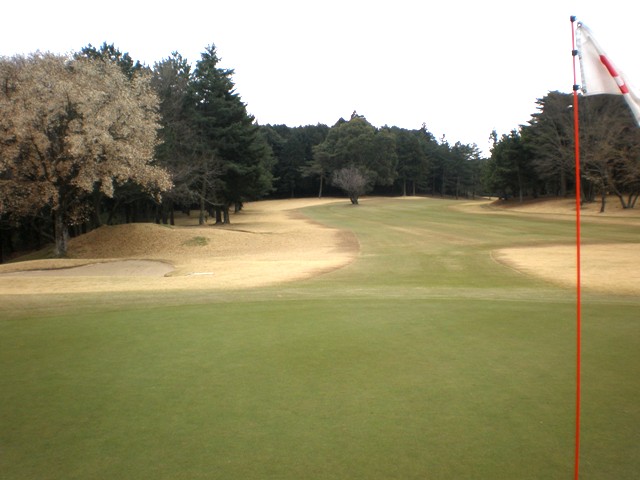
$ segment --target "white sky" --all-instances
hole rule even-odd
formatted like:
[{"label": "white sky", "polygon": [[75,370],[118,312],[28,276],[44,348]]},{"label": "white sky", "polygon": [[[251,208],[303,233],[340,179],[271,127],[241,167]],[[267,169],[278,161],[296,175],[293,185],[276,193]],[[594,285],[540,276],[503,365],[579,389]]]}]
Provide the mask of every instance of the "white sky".
[{"label": "white sky", "polygon": [[2,7],[3,26],[0,30],[0,55],[26,54],[38,50],[59,53],[75,52],[90,43],[99,48],[105,40],[149,66],[177,50],[193,64],[207,45],[216,44],[222,67],[234,69],[235,88],[259,123],[297,125],[323,123],[331,126],[341,117],[348,118],[355,109],[375,126],[392,125],[417,130],[423,123],[439,139],[444,133],[448,142],[474,143],[488,154],[488,138],[493,128],[501,135],[526,122],[535,111],[535,100],[553,89],[570,93],[573,82],[570,15],[575,15],[590,28],[598,41],[633,85],[640,85],[640,62],[635,48],[638,43],[636,31],[639,8],[634,2],[607,3],[600,0],[478,0],[411,1],[407,0],[227,0],[156,2],[71,0],[10,2]]}]

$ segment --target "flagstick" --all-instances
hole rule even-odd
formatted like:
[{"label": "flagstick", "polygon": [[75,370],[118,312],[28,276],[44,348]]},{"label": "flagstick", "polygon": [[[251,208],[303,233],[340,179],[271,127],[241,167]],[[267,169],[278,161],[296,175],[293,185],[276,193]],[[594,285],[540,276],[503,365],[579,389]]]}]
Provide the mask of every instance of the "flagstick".
[{"label": "flagstick", "polygon": [[575,47],[575,32],[574,23],[577,17],[571,16],[572,31],[573,79],[574,79],[573,94],[574,132],[575,156],[576,214],[576,257],[577,287],[576,291],[577,297],[577,327],[576,398],[576,416],[575,449],[574,479],[579,480],[580,436],[580,418],[581,396],[581,247],[580,210],[581,206],[580,159],[579,136],[578,88],[576,72],[576,57],[578,53]]}]

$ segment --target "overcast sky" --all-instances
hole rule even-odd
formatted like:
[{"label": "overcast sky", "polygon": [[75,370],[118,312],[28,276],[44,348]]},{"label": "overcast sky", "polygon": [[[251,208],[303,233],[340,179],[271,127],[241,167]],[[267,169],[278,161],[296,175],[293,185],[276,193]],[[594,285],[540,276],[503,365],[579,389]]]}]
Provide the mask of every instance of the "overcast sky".
[{"label": "overcast sky", "polygon": [[59,53],[75,52],[90,43],[99,47],[105,40],[149,66],[177,51],[194,64],[206,46],[215,43],[222,67],[234,69],[235,88],[259,123],[295,126],[322,123],[332,126],[340,117],[349,118],[354,109],[376,126],[391,125],[417,130],[423,123],[438,138],[476,145],[488,154],[488,138],[493,128],[501,135],[525,123],[535,111],[535,101],[554,89],[570,93],[573,82],[571,50],[571,14],[589,26],[597,40],[633,85],[640,85],[637,26],[639,7],[632,2],[604,2],[600,0],[539,0],[528,2],[512,0],[457,1],[361,0],[248,0],[155,2],[74,0],[44,1],[10,2],[2,7],[3,26],[0,30],[0,55],[26,54],[38,50]]}]

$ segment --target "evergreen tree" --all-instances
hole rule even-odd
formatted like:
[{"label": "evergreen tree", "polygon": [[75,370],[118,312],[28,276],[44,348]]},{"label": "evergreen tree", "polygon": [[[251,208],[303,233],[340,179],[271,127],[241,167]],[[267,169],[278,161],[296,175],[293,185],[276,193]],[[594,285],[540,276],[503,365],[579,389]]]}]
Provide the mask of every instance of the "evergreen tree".
[{"label": "evergreen tree", "polygon": [[396,174],[397,158],[395,138],[388,127],[378,130],[374,127],[363,117],[355,113],[348,122],[341,119],[330,129],[325,140],[314,148],[314,159],[309,166],[310,170],[320,172],[321,178],[333,175],[334,172],[347,168],[354,167],[367,179],[368,187],[392,185]]},{"label": "evergreen tree", "polygon": [[323,141],[328,131],[328,126],[319,124],[291,128],[285,125],[267,126],[263,128],[276,159],[276,163],[274,167],[274,186],[275,194],[280,197],[293,197],[311,194],[313,189],[306,167],[313,159],[313,147]]},{"label": "evergreen tree", "polygon": [[157,221],[173,224],[173,214],[176,204],[187,208],[198,199],[198,193],[193,189],[195,172],[192,162],[194,155],[192,145],[194,140],[193,131],[187,109],[187,96],[191,75],[191,68],[188,61],[175,51],[171,56],[155,64],[153,70],[152,84],[160,100],[161,128],[159,134],[161,141],[156,150],[156,156],[159,163],[172,174],[174,185],[172,189],[164,194]]},{"label": "evergreen tree", "polygon": [[408,184],[411,183],[413,187],[412,192],[415,196],[416,183],[424,172],[427,160],[427,155],[425,150],[421,144],[420,136],[417,132],[399,128],[393,126],[392,131],[395,137],[397,158],[398,157],[397,174],[403,196],[407,195]]},{"label": "evergreen tree", "polygon": [[538,111],[533,114],[528,126],[522,129],[523,141],[528,145],[534,155],[533,164],[538,175],[545,183],[547,192],[563,197],[567,195],[569,186],[573,177],[574,163],[573,121],[572,100],[572,95],[558,92],[549,92],[546,96],[536,101]]},{"label": "evergreen tree", "polygon": [[232,78],[233,70],[220,68],[215,46],[211,45],[205,49],[196,65],[189,90],[190,116],[193,120],[194,134],[193,146],[196,160],[200,173],[200,186],[201,217],[205,206],[218,206],[225,211],[225,221],[228,222],[228,206],[235,204],[239,209],[243,201],[260,198],[272,190],[272,153],[253,116],[248,114],[244,103],[236,92]]},{"label": "evergreen tree", "polygon": [[82,57],[92,59],[99,59],[112,62],[119,66],[123,73],[130,79],[134,77],[134,75],[146,69],[139,61],[134,61],[127,52],[122,52],[113,44],[107,44],[105,41],[99,49],[90,44],[82,48],[80,52],[76,54],[76,58]]},{"label": "evergreen tree", "polygon": [[514,130],[508,135],[503,135],[493,148],[490,159],[487,163],[485,173],[485,186],[491,192],[498,193],[505,199],[511,196],[517,196],[521,202],[528,193],[536,195],[539,181],[533,166],[533,156],[530,148],[523,139],[520,131]]}]

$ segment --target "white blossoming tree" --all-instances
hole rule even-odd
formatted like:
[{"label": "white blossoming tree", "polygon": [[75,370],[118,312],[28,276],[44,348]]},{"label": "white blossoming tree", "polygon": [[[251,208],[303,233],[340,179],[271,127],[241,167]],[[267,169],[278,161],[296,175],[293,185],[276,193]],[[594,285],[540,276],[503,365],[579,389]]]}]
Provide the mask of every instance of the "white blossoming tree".
[{"label": "white blossoming tree", "polygon": [[82,221],[88,214],[87,196],[96,190],[113,197],[114,185],[130,182],[137,183],[154,196],[171,187],[171,180],[167,172],[153,164],[154,151],[157,144],[158,116],[158,100],[150,85],[150,78],[141,72],[129,80],[113,62],[96,59],[74,58],[46,53],[37,53],[27,57],[20,56],[0,58],[0,212],[26,216],[44,208],[50,209],[54,219],[55,255],[65,256],[68,226]]}]

